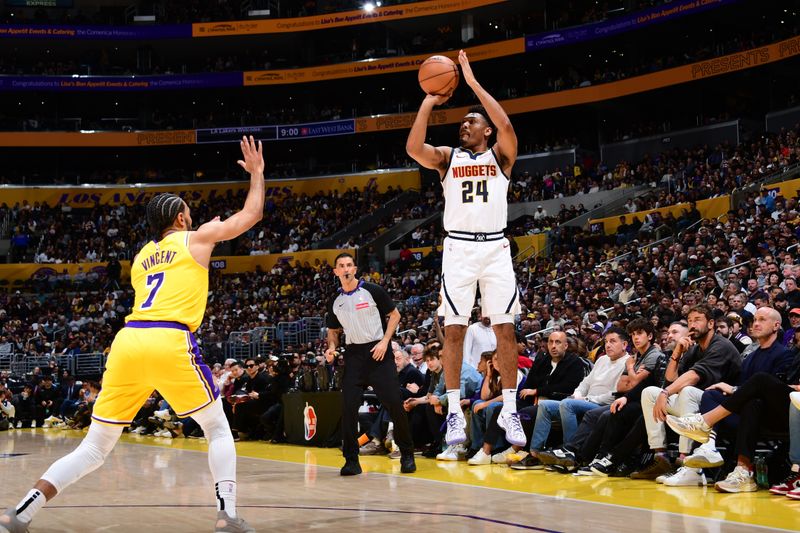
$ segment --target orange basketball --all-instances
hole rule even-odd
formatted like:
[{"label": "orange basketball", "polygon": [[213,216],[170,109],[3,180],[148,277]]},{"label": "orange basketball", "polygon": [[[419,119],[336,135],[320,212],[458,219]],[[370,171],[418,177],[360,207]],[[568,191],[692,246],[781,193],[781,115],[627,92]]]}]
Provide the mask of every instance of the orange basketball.
[{"label": "orange basketball", "polygon": [[444,56],[436,55],[428,58],[422,63],[419,69],[418,78],[421,88],[425,93],[433,95],[446,95],[452,93],[458,85],[459,79],[459,72],[457,67],[451,59]]}]

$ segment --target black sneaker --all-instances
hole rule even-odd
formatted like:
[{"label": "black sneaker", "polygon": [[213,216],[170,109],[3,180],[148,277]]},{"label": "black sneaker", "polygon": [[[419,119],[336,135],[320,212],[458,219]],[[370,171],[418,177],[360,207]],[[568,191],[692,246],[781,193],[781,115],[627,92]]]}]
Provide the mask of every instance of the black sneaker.
[{"label": "black sneaker", "polygon": [[529,455],[524,458],[510,465],[510,469],[521,470],[540,470],[544,468],[543,464],[538,458],[531,455]]},{"label": "black sneaker", "polygon": [[662,475],[674,473],[674,468],[668,459],[662,455],[656,454],[648,464],[635,472],[631,473],[630,477],[633,479],[653,480]]},{"label": "black sneaker", "polygon": [[356,459],[347,459],[345,465],[341,468],[340,473],[341,476],[351,476],[358,475],[362,473],[362,469],[358,460]]},{"label": "black sneaker", "polygon": [[430,446],[422,452],[422,456],[426,458],[435,458],[441,451],[438,446]]},{"label": "black sneaker", "polygon": [[416,466],[413,452],[402,452],[400,461],[401,465],[401,473],[414,473],[416,470]]},{"label": "black sneaker", "polygon": [[609,477],[615,477],[622,478],[629,477],[637,469],[638,465],[638,461],[630,461],[626,460],[621,463],[614,471],[609,474]]},{"label": "black sneaker", "polygon": [[557,464],[555,465],[550,465],[553,471],[563,474],[569,474],[574,473],[578,469],[577,465],[567,466]]},{"label": "black sneaker", "polygon": [[569,450],[563,447],[561,448],[552,449],[537,453],[537,455],[542,463],[546,465],[558,465],[568,467],[575,467],[577,463],[575,454]]},{"label": "black sneaker", "polygon": [[616,470],[617,466],[611,461],[610,454],[599,458],[595,458],[589,466],[590,470],[594,473],[600,476],[608,477],[612,472]]}]

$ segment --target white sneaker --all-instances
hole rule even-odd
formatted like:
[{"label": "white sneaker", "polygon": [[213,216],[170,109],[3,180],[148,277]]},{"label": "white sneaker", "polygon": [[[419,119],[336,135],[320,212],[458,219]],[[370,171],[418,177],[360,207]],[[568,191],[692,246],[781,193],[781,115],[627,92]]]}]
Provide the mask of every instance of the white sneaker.
[{"label": "white sneaker", "polygon": [[727,476],[725,480],[715,483],[715,488],[720,492],[732,493],[747,492],[756,492],[758,487],[753,477],[753,473],[743,466],[737,465],[735,469]]},{"label": "white sneaker", "polygon": [[37,424],[35,420],[34,420],[31,425],[31,428],[36,428],[37,426]]},{"label": "white sneaker", "polygon": [[154,412],[154,416],[163,420],[168,421],[166,420],[171,420],[171,416],[168,409],[164,409],[164,410]]},{"label": "white sneaker", "polygon": [[666,423],[671,429],[680,435],[701,443],[708,442],[711,430],[700,413],[697,413],[679,417],[671,415],[667,415]]},{"label": "white sneaker", "polygon": [[519,418],[519,414],[515,412],[501,412],[497,420],[498,426],[504,430],[506,434],[505,437],[509,444],[519,446],[524,446],[527,440]]},{"label": "white sneaker", "polygon": [[463,456],[466,452],[465,448],[461,444],[457,444],[448,446],[445,450],[436,456],[436,459],[442,461],[459,461]]},{"label": "white sneaker", "polygon": [[790,398],[791,402],[796,409],[800,410],[800,391],[790,393]]},{"label": "white sneaker", "polygon": [[445,441],[448,446],[457,445],[461,444],[467,440],[465,429],[466,427],[466,421],[462,412],[456,413],[449,413],[445,421],[446,431]]},{"label": "white sneaker", "polygon": [[16,425],[16,429],[21,429],[22,425],[22,422],[21,421],[17,421]]},{"label": "white sneaker", "polygon": [[481,449],[467,461],[469,465],[488,465],[492,463],[492,458],[483,451],[483,449]]},{"label": "white sneaker", "polygon": [[[525,453],[527,456],[527,452],[524,452],[521,449],[519,452],[515,452],[513,448],[510,447],[505,450],[501,452],[491,455],[491,464],[509,464],[509,460],[512,455],[517,455],[521,453]],[[521,457],[519,457],[514,460],[520,461]]]},{"label": "white sneaker", "polygon": [[684,466],[695,468],[712,468],[720,466],[724,464],[724,460],[720,453],[713,447],[706,443],[695,449],[693,453],[684,459]]},{"label": "white sneaker", "polygon": [[663,484],[666,486],[707,486],[706,478],[700,469],[691,468],[684,466],[678,469],[675,473],[663,480]]}]

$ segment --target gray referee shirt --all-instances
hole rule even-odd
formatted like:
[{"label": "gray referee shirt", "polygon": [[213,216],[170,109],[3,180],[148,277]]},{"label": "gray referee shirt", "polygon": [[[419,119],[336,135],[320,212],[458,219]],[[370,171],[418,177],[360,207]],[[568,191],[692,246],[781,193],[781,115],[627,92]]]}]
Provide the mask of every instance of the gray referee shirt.
[{"label": "gray referee shirt", "polygon": [[384,336],[387,323],[387,315],[395,309],[394,303],[387,292],[382,287],[368,282],[360,281],[355,290],[349,292],[339,289],[339,295],[329,304],[326,322],[326,326],[333,329],[343,329],[346,337],[346,344],[365,344],[380,341]]}]

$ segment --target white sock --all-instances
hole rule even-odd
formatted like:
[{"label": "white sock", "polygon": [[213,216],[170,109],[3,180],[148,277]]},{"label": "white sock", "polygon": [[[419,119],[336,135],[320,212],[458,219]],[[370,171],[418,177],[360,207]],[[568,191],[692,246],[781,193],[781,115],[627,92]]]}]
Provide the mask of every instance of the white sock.
[{"label": "white sock", "polygon": [[31,489],[27,495],[22,499],[16,507],[17,518],[23,522],[30,522],[38,511],[43,507],[46,502],[46,499],[42,492],[37,489]]},{"label": "white sock", "polygon": [[453,390],[447,390],[446,392],[448,400],[448,413],[453,414],[462,414],[460,403],[460,389],[455,389]]},{"label": "white sock", "polygon": [[506,413],[513,413],[517,411],[516,402],[516,389],[502,389],[503,404],[501,412]]},{"label": "white sock", "polygon": [[224,511],[232,518],[236,518],[236,487],[237,485],[235,481],[220,481],[215,484],[215,489],[217,501],[217,507],[218,511]]},{"label": "white sock", "polygon": [[211,472],[215,483],[218,511],[223,510],[232,518],[236,518],[236,451],[230,428],[223,412],[221,401],[217,399],[211,406],[193,415],[194,420],[201,426],[208,441],[208,459]]}]

